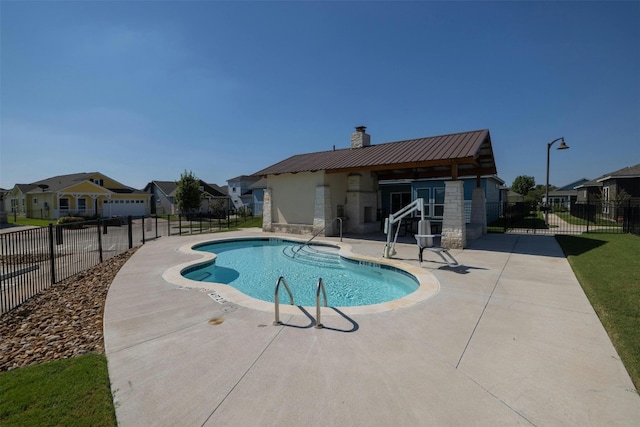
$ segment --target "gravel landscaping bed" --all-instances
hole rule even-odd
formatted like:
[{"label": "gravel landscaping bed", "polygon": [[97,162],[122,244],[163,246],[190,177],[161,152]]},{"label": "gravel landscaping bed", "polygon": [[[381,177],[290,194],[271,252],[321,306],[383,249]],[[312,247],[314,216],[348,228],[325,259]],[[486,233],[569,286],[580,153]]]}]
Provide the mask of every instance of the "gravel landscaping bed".
[{"label": "gravel landscaping bed", "polygon": [[73,357],[90,352],[97,353],[104,353],[103,331],[103,316],[106,297],[108,289],[118,271],[136,250],[132,249],[122,254],[115,256],[100,264],[65,280],[47,289],[13,310],[0,316],[0,372],[54,360]]}]

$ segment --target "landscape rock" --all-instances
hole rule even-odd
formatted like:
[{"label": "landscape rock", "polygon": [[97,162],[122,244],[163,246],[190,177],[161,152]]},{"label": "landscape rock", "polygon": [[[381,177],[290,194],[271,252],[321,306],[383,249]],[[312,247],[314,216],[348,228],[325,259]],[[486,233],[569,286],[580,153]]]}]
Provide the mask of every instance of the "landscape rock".
[{"label": "landscape rock", "polygon": [[15,309],[0,316],[0,371],[6,371],[39,363],[91,353],[104,353],[103,331],[102,327],[105,301],[109,287],[117,273],[135,251],[135,248],[122,254],[115,256],[92,268],[62,281],[48,288]]}]

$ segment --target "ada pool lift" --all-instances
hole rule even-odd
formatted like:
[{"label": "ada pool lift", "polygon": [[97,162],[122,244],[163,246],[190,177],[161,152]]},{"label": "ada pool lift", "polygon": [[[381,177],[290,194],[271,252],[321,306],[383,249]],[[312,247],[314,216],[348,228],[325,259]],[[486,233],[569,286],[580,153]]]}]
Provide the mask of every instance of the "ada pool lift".
[{"label": "ada pool lift", "polygon": [[[411,203],[407,205],[397,212],[389,215],[389,217],[385,219],[384,227],[384,231],[387,236],[387,241],[385,245],[383,257],[390,258],[396,254],[395,247],[402,219],[416,211],[420,211],[420,218],[422,222],[424,219],[424,203],[422,198],[418,198]],[[394,240],[391,243],[391,236],[393,232],[394,224],[397,224]]]}]

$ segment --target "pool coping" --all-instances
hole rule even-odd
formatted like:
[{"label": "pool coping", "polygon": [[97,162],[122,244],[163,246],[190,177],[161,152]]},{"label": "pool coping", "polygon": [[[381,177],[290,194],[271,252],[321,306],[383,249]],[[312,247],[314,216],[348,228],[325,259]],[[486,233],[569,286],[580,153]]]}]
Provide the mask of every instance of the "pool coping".
[{"label": "pool coping", "polygon": [[[183,253],[197,256],[201,258],[173,266],[165,270],[161,276],[169,283],[184,289],[197,289],[208,293],[210,297],[220,303],[229,302],[251,309],[269,312],[274,312],[274,303],[256,299],[238,290],[230,285],[219,283],[194,281],[183,276],[182,272],[186,269],[211,263],[216,259],[216,254],[193,249],[207,243],[244,240],[256,240],[257,237],[248,237],[230,237],[210,238],[198,242],[182,245],[178,250]],[[385,312],[409,307],[428,300],[438,294],[440,287],[440,283],[433,274],[421,268],[393,259],[371,257],[353,252],[351,244],[317,239],[315,243],[339,248],[338,254],[350,260],[368,262],[389,266],[410,274],[417,280],[419,285],[417,290],[399,299],[375,304],[360,306],[336,307],[343,313],[347,315],[355,315]],[[307,315],[296,305],[291,305],[281,301],[279,308],[280,313],[291,315]],[[275,234],[259,239],[266,240],[278,239],[300,243],[307,243],[308,239],[299,239],[290,235]],[[340,313],[327,310],[326,315],[340,315]],[[308,310],[316,307],[302,306]]]}]

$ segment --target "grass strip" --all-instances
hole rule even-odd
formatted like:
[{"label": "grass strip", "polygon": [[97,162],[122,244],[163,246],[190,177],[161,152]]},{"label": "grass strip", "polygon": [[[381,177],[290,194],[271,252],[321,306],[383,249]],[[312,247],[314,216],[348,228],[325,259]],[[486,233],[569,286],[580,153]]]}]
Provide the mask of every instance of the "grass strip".
[{"label": "grass strip", "polygon": [[0,426],[117,426],[110,386],[105,355],[89,354],[78,357],[59,360],[6,372],[0,374]]},{"label": "grass strip", "polygon": [[558,235],[556,237],[586,295],[600,319],[629,374],[635,386],[636,390],[640,389],[640,237],[630,234],[584,234],[580,236]]}]

